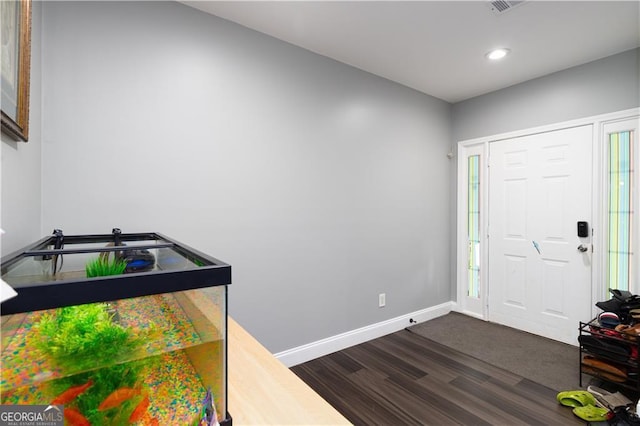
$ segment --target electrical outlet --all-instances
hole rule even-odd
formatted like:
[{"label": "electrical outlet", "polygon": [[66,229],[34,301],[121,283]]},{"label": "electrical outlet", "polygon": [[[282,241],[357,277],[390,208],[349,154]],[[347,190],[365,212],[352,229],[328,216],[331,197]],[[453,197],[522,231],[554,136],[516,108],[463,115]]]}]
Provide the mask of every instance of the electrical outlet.
[{"label": "electrical outlet", "polygon": [[379,306],[380,308],[385,306],[386,304],[386,295],[385,293],[381,293],[380,295],[379,293]]}]

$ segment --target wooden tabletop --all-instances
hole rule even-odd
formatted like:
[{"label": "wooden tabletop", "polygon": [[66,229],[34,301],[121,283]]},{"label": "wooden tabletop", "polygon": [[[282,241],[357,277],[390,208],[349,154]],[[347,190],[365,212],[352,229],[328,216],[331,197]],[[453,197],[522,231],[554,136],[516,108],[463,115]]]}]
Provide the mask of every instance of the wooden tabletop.
[{"label": "wooden tabletop", "polygon": [[277,359],[253,337],[231,318],[228,317],[228,410],[233,420],[233,426],[246,425],[340,425],[351,424],[345,418]]}]

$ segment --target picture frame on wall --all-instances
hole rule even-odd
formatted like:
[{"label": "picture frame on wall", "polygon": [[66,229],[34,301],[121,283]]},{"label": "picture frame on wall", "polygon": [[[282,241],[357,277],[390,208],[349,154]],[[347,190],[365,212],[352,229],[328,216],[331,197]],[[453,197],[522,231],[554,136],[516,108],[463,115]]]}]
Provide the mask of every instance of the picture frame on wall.
[{"label": "picture frame on wall", "polygon": [[0,0],[1,55],[0,65],[1,69],[1,126],[2,132],[9,135],[12,139],[27,142],[29,133],[29,105],[31,38],[31,0]]}]

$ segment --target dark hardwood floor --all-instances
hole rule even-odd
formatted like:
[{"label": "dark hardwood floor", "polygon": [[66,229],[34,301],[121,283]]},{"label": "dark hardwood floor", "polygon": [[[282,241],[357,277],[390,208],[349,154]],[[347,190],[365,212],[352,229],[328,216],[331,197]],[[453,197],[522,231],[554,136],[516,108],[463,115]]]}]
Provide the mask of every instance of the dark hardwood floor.
[{"label": "dark hardwood floor", "polygon": [[574,416],[570,408],[559,405],[556,401],[556,391],[456,351],[406,330],[397,332],[290,368],[295,373],[355,425],[561,425],[584,425],[583,421]]}]

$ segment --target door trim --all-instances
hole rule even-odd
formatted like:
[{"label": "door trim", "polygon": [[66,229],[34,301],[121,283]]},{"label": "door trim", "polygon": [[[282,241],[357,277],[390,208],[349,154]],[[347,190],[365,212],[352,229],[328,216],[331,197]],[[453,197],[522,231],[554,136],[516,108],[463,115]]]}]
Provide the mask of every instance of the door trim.
[{"label": "door trim", "polygon": [[[591,280],[592,284],[591,296],[592,300],[591,307],[592,317],[598,313],[595,303],[607,297],[607,290],[603,278],[605,262],[601,229],[606,220],[603,207],[605,187],[604,176],[606,157],[606,144],[603,131],[605,124],[622,120],[637,119],[640,114],[640,107],[541,126],[493,135],[461,141],[457,143],[458,158],[457,167],[456,264],[456,292],[457,298],[456,311],[488,321],[488,305],[487,290],[481,293],[482,310],[470,309],[464,304],[467,280],[467,251],[466,222],[467,218],[466,203],[466,161],[471,150],[477,150],[478,146],[482,146],[484,165],[488,167],[489,163],[488,152],[489,143],[496,141],[549,132],[586,125],[593,125],[593,144],[592,167],[593,173],[592,244],[595,249],[592,258]],[[481,278],[488,286],[488,244],[486,222],[483,222],[483,238],[481,242],[482,251],[481,260]],[[489,206],[487,205],[489,188],[487,176],[487,168],[483,167],[486,176],[481,180],[480,189],[482,195],[480,215],[486,220]]]}]

